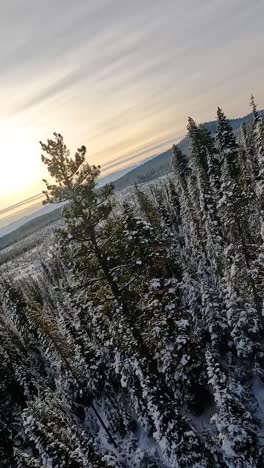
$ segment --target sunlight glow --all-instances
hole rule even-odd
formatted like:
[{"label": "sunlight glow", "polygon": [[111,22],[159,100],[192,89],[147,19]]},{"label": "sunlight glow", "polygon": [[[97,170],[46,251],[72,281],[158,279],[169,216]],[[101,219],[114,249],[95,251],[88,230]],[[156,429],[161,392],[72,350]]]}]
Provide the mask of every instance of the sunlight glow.
[{"label": "sunlight glow", "polygon": [[19,127],[8,121],[2,121],[0,124],[0,200],[11,200],[22,197],[28,192],[40,174],[41,165],[40,158],[40,150],[35,130],[25,127]]}]

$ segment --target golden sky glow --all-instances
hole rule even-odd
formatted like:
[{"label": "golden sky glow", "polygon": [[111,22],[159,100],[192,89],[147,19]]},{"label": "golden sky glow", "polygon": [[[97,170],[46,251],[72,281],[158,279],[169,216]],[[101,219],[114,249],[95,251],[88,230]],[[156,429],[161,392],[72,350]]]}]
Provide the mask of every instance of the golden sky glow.
[{"label": "golden sky glow", "polygon": [[19,127],[12,121],[0,121],[0,146],[1,164],[0,179],[1,201],[3,205],[13,203],[15,199],[19,199],[21,196],[30,196],[39,184],[36,180],[36,176],[40,177],[42,173],[42,167],[38,157],[37,157],[39,150],[36,138],[36,133],[33,128]]},{"label": "golden sky glow", "polygon": [[249,112],[249,96],[253,91],[259,104],[263,107],[263,80],[264,0],[135,0],[99,0],[95,1],[71,0],[48,0],[41,2],[34,0],[11,0],[0,5],[0,72],[1,76],[0,137],[0,209],[42,191],[41,179],[46,175],[40,161],[39,139],[44,140],[55,131],[61,132],[71,148],[86,144],[89,162],[102,165],[103,174],[134,164],[169,147],[185,133],[186,120],[190,113],[198,122],[212,120],[219,104],[230,117],[241,116]]}]

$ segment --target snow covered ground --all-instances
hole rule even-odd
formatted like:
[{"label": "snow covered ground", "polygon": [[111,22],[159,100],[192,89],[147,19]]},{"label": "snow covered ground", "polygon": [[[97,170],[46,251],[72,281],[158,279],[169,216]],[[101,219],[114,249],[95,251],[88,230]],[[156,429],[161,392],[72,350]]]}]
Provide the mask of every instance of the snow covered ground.
[{"label": "snow covered ground", "polygon": [[42,229],[31,235],[26,237],[22,240],[13,244],[5,249],[0,250],[0,274],[4,274],[12,278],[20,279],[26,276],[34,276],[40,270],[41,260],[45,260],[49,258],[54,245],[54,239],[55,231],[59,223],[54,223]]}]

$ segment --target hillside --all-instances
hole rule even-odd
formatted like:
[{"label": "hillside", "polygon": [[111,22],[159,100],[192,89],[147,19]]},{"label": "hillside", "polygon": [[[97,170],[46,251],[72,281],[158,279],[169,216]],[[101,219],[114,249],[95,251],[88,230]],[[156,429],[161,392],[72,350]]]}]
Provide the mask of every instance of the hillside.
[{"label": "hillside", "polygon": [[[113,184],[117,191],[121,190],[136,183],[144,183],[171,172],[171,149],[170,149],[147,161],[143,164],[133,169],[123,176],[116,180]],[[252,118],[252,114],[249,114],[243,117],[229,120],[230,125],[236,134],[239,130],[241,125],[249,123]],[[186,135],[177,145],[183,153],[188,153],[190,144],[189,138]],[[213,134],[214,134],[216,130],[217,122],[215,121],[200,124]],[[264,110],[259,113],[262,114]]]},{"label": "hillside", "polygon": [[[1,250],[11,245],[32,234],[54,222],[58,220],[61,216],[62,207],[59,207],[51,212],[39,215],[32,219],[26,222],[0,238],[0,250]],[[15,225],[17,224],[13,223]]]}]

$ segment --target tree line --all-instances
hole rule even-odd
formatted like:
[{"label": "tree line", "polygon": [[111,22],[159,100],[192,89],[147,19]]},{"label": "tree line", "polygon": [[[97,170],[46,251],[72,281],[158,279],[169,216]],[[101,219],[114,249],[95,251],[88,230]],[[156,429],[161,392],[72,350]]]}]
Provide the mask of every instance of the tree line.
[{"label": "tree line", "polygon": [[0,449],[2,466],[23,468],[30,467],[151,467],[262,467],[264,462],[263,444],[264,434],[259,392],[264,390],[264,319],[263,310],[264,288],[264,119],[252,99],[252,121],[243,127],[237,139],[222,109],[217,109],[217,133],[213,135],[189,118],[187,130],[192,144],[187,158],[175,145],[172,149],[172,173],[166,182],[152,184],[148,190],[136,185],[129,200],[117,200],[110,185],[98,193],[95,187],[101,168],[86,163],[86,147],[80,146],[72,158],[61,134],[56,133],[45,143],[41,143],[42,157],[52,180],[46,182],[46,203],[65,202],[63,226],[58,229],[53,258],[48,263],[43,260],[41,274],[36,278],[28,277],[19,282],[6,277],[1,279],[0,346]]}]

